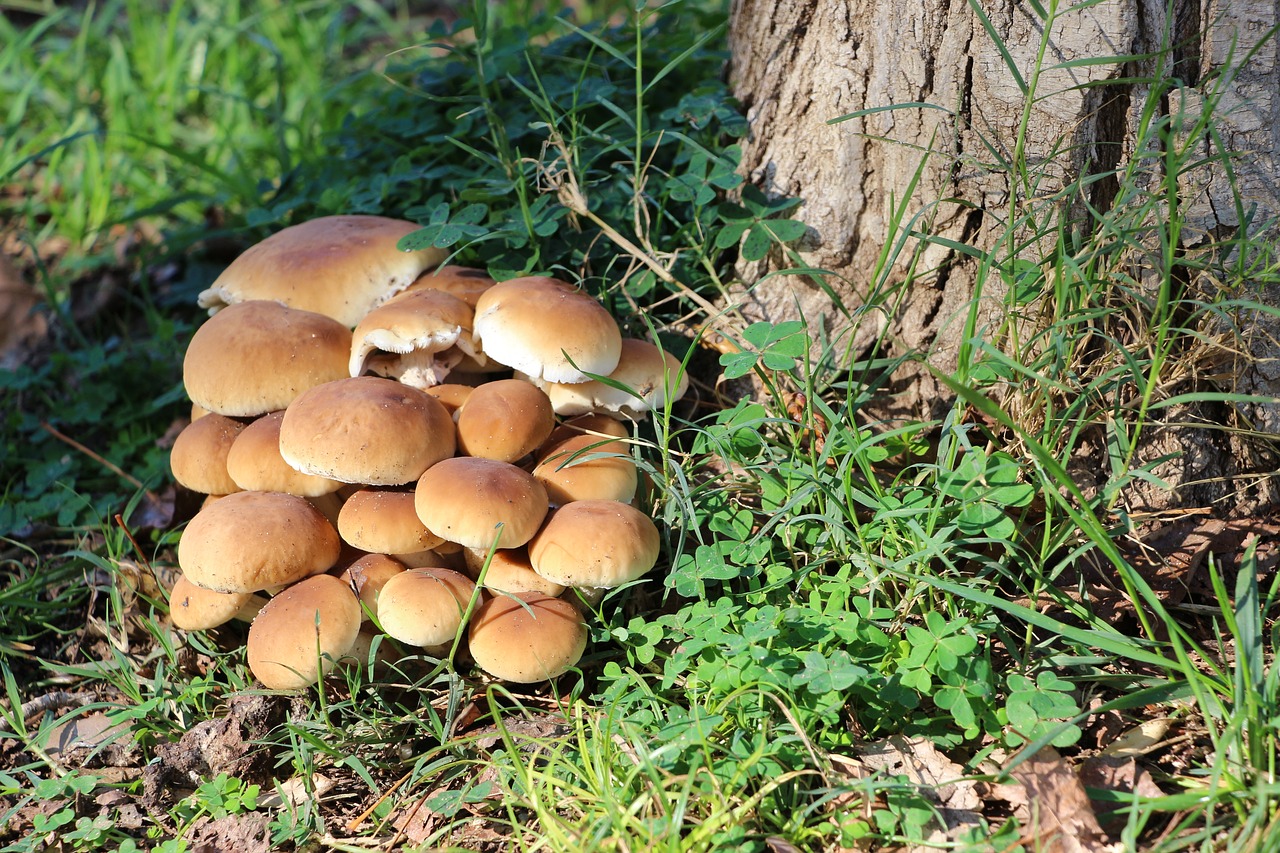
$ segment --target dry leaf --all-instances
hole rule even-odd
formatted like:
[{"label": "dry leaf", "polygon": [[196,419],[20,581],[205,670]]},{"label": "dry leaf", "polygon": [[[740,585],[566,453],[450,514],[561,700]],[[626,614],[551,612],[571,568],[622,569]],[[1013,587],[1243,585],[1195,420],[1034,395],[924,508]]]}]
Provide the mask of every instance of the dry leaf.
[{"label": "dry leaf", "polygon": [[[1086,788],[1142,797],[1161,797],[1165,794],[1141,765],[1131,756],[1098,756],[1086,759],[1082,762],[1079,773],[1080,781]],[[1093,802],[1099,821],[1105,826],[1124,819],[1121,809],[1123,803],[1095,799]]]},{"label": "dry leaf", "polygon": [[286,804],[295,808],[309,801],[318,801],[336,785],[333,780],[322,774],[315,773],[308,779],[294,777],[278,785],[276,789],[258,799],[258,806],[265,808],[280,808]]},{"label": "dry leaf", "polygon": [[1103,756],[1140,756],[1149,752],[1162,742],[1172,723],[1171,718],[1159,718],[1145,721],[1123,733],[1101,751]]},{"label": "dry leaf", "polygon": [[966,775],[964,768],[943,755],[929,740],[920,737],[910,738],[895,736],[885,740],[860,747],[858,751],[863,763],[870,769],[905,775],[913,782],[932,794],[942,808],[961,811],[975,811],[981,809],[982,801],[972,780],[964,779]]},{"label": "dry leaf", "polygon": [[1027,790],[1030,813],[1028,830],[1032,835],[1031,847],[1042,853],[1107,853],[1119,849],[1108,844],[1083,785],[1070,765],[1051,747],[1044,747],[1012,769],[1011,776]]}]

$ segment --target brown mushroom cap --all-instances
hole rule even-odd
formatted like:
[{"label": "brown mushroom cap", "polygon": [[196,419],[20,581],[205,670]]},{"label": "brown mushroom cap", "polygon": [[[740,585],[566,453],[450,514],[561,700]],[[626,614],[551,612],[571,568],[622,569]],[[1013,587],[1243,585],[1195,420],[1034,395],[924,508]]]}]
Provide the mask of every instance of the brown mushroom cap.
[{"label": "brown mushroom cap", "polygon": [[376,216],[344,215],[318,218],[283,229],[246,250],[227,267],[212,286],[198,295],[199,306],[215,311],[224,306],[249,300],[271,299],[304,310],[321,313],[350,328],[377,305],[408,286],[423,270],[444,260],[445,250],[430,247],[408,253],[397,249],[397,242],[420,227],[416,223]]},{"label": "brown mushroom cap", "polygon": [[532,568],[526,548],[496,550],[490,561],[487,549],[464,549],[463,553],[469,575],[477,579],[488,559],[489,563],[481,584],[485,589],[509,593],[536,592],[557,597],[567,588],[541,577]]},{"label": "brown mushroom cap", "polygon": [[367,554],[354,561],[338,577],[350,586],[356,594],[366,618],[371,614],[378,618],[378,603],[382,589],[391,578],[406,571],[406,565],[384,554]]},{"label": "brown mushroom cap", "polygon": [[441,383],[422,390],[439,400],[456,420],[456,413],[466,401],[474,390],[476,386],[452,383]]},{"label": "brown mushroom cap", "polygon": [[361,625],[361,609],[353,591],[346,583],[330,575],[318,575],[288,587],[270,600],[260,611],[251,624],[247,640],[247,657],[250,668],[257,679],[270,689],[284,690],[301,688],[314,684],[331,670],[338,660],[353,649]]},{"label": "brown mushroom cap", "polygon": [[550,401],[544,392],[530,383],[515,379],[491,381],[476,388],[457,412],[457,428],[459,451],[469,456],[489,458],[505,462],[515,462],[532,452],[549,436],[556,423]]},{"label": "brown mushroom cap", "polygon": [[561,442],[573,437],[585,435],[595,436],[599,441],[609,438],[626,439],[630,437],[627,426],[616,418],[603,414],[587,414],[568,419],[555,428],[537,452],[538,459],[546,458]]},{"label": "brown mushroom cap", "polygon": [[427,289],[403,294],[371,311],[355,327],[349,366],[350,376],[359,376],[367,371],[420,388],[438,385],[463,355],[477,353],[472,341],[472,308],[460,299],[445,292]]},{"label": "brown mushroom cap", "polygon": [[603,306],[590,296],[557,279],[541,277],[524,277],[501,282],[488,289],[478,300],[475,311],[474,332],[484,353],[490,359],[513,368],[535,379],[553,382],[581,382],[587,380],[586,373],[606,375],[616,369],[621,352],[621,336],[616,323]]},{"label": "brown mushroom cap", "polygon": [[441,291],[461,299],[473,308],[482,294],[496,283],[484,270],[454,265],[447,265],[435,270],[430,270],[422,274],[403,292],[395,298],[426,289]]},{"label": "brown mushroom cap", "polygon": [[565,439],[540,460],[532,472],[534,477],[546,488],[550,503],[555,506],[562,506],[575,501],[590,500],[603,500],[629,502],[634,498],[638,483],[637,469],[629,454],[627,445],[622,442],[584,434]]},{"label": "brown mushroom cap", "polygon": [[[524,544],[534,535],[548,510],[547,492],[529,473],[509,463],[474,457],[457,457],[442,461],[425,472],[419,480],[415,492],[415,505],[419,517],[429,530],[448,541],[474,548],[490,548],[497,535],[499,548],[514,548]],[[496,530],[502,524],[500,537]]]},{"label": "brown mushroom cap", "polygon": [[170,619],[177,628],[189,631],[206,630],[220,626],[234,619],[251,621],[268,599],[253,593],[222,593],[205,589],[194,584],[184,575],[179,575],[170,594]]},{"label": "brown mushroom cap", "polygon": [[565,586],[617,587],[640,577],[655,566],[660,550],[660,535],[653,521],[641,511],[627,504],[604,500],[584,500],[567,504],[555,511],[529,545],[531,564],[541,576]]},{"label": "brown mushroom cap", "polygon": [[381,589],[378,606],[379,623],[387,634],[406,644],[426,648],[438,648],[453,641],[462,625],[463,616],[475,589],[474,583],[461,573],[442,568],[420,568],[408,570],[389,579]]},{"label": "brown mushroom cap", "polygon": [[553,382],[546,385],[545,389],[557,414],[564,416],[606,412],[635,420],[643,419],[649,411],[662,408],[668,402],[680,399],[688,388],[688,378],[679,361],[656,345],[644,340],[622,339],[620,361],[607,378],[629,390],[623,390],[598,380],[592,380],[575,384]]},{"label": "brown mushroom cap", "polygon": [[361,550],[383,554],[409,554],[434,548],[444,541],[427,529],[416,513],[414,492],[367,488],[353,493],[343,505],[338,517],[338,530],[344,541]]},{"label": "brown mushroom cap", "polygon": [[241,490],[228,471],[228,458],[232,446],[245,427],[238,421],[218,414],[208,414],[193,421],[177,435],[170,452],[170,466],[175,480],[181,485],[196,492],[208,495],[226,495]]},{"label": "brown mushroom cap", "polygon": [[311,387],[346,376],[352,336],[347,328],[331,318],[268,301],[248,301],[226,308],[200,326],[193,336],[183,360],[183,377],[187,392],[195,405],[228,416],[255,416],[286,408],[298,395]]},{"label": "brown mushroom cap", "polygon": [[498,595],[482,603],[473,614],[469,630],[469,650],[477,665],[495,678],[518,683],[534,683],[557,677],[575,665],[581,658],[587,644],[587,628],[582,614],[569,601],[533,592],[511,595]]},{"label": "brown mushroom cap", "polygon": [[244,428],[231,447],[227,457],[226,467],[231,478],[240,489],[252,491],[277,491],[307,497],[318,497],[335,492],[344,484],[339,481],[300,472],[286,463],[280,453],[279,444],[280,429],[284,413],[280,411],[263,415]]},{"label": "brown mushroom cap", "polygon": [[413,482],[432,465],[453,455],[456,444],[454,424],[443,404],[422,391],[387,379],[365,376],[338,380],[311,389],[299,396],[285,411],[280,434],[280,452],[287,463],[301,471],[353,484],[382,485],[401,485]]},{"label": "brown mushroom cap", "polygon": [[337,561],[340,551],[340,541],[336,530],[307,499],[278,492],[238,492],[206,505],[188,524],[177,547],[179,563],[189,581],[205,588],[221,592],[252,592],[294,582],[325,571]]}]

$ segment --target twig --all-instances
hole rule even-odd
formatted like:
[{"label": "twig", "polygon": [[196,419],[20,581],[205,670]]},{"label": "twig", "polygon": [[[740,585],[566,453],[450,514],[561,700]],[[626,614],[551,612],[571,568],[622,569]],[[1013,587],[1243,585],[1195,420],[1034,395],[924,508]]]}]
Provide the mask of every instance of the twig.
[{"label": "twig", "polygon": [[55,691],[34,698],[23,703],[18,710],[23,721],[39,714],[66,707],[81,706],[88,704],[96,699],[95,694],[88,692]]},{"label": "twig", "polygon": [[345,829],[349,832],[355,832],[382,803],[390,796],[405,782],[411,777],[412,773],[406,773],[389,787],[371,806],[351,820],[346,824]]},{"label": "twig", "polygon": [[142,482],[96,452],[81,443],[59,431],[46,422],[41,422],[40,427],[57,439],[65,443],[94,460],[145,493],[146,497],[154,503],[159,504],[159,497],[144,486]]},{"label": "twig", "polygon": [[739,331],[736,323],[724,316],[727,309],[719,308],[677,278],[653,256],[620,233],[591,210],[578,184],[566,143],[554,132],[548,142],[559,151],[560,157],[565,163],[565,168],[554,174],[544,165],[540,165],[544,175],[555,189],[559,201],[574,214],[585,218],[594,224],[612,241],[630,255],[653,271],[656,276],[707,312],[709,324],[724,327],[735,334]]}]

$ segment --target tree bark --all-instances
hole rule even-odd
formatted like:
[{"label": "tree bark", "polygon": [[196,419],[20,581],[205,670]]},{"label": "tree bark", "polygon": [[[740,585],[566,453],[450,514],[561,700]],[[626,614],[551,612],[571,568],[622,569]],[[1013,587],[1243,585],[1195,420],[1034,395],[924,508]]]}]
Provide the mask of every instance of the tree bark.
[{"label": "tree bark", "polygon": [[[1144,122],[1167,120],[1174,136],[1191,132],[1207,92],[1220,97],[1211,134],[1194,141],[1209,159],[1179,176],[1176,203],[1186,221],[1177,251],[1190,252],[1248,229],[1263,229],[1280,210],[1280,69],[1273,30],[1277,4],[1246,0],[1109,0],[1063,8],[1048,30],[1030,3],[1011,0],[732,0],[729,78],[750,119],[742,170],[769,195],[804,198],[797,215],[809,228],[795,248],[803,265],[823,270],[834,301],[813,275],[764,275],[797,263],[778,252],[761,263],[739,265],[742,288],[734,295],[747,319],[803,319],[833,342],[838,365],[876,349],[881,356],[921,350],[937,371],[955,370],[967,313],[976,304],[977,329],[995,329],[1008,312],[1001,276],[984,274],[975,253],[1040,260],[1050,252],[1056,232],[1034,237],[1041,222],[1010,230],[1011,198],[1024,211],[1078,183],[1080,189],[1044,211],[1107,212],[1116,200],[1117,172],[1135,164],[1151,171],[1152,187],[1158,187],[1160,154],[1140,132]],[[1142,453],[1154,459],[1162,448],[1195,449],[1157,469],[1179,486],[1174,497],[1143,494],[1140,504],[1186,504],[1227,499],[1245,478],[1268,463],[1230,431],[1211,429],[1192,437],[1151,432]],[[1250,316],[1244,324],[1264,333],[1235,343],[1246,357],[1229,368],[1224,390],[1269,394],[1280,393],[1276,324]],[[880,419],[938,417],[952,398],[921,361],[898,371],[874,413]],[[1270,405],[1218,405],[1184,413],[1217,426],[1247,422],[1280,434],[1280,409]],[[1250,505],[1277,497],[1267,477],[1248,480]],[[1280,292],[1259,285],[1253,296],[1280,306]],[[1233,153],[1233,176],[1221,167],[1220,142]],[[931,240],[907,240],[893,253],[906,230],[933,235]],[[1159,271],[1155,265],[1138,277],[1154,289]],[[1010,66],[1017,68],[1035,98],[1027,99]],[[884,295],[903,281],[910,285],[886,304]],[[1027,164],[1023,175],[1008,168],[1015,161]],[[1213,486],[1195,481],[1226,477]]]}]

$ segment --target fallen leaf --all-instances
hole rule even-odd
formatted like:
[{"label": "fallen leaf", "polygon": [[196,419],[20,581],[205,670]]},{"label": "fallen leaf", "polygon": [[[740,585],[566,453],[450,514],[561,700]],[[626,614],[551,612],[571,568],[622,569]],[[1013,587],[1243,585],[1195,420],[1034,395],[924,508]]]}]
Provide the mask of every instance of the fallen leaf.
[{"label": "fallen leaf", "polygon": [[863,746],[857,752],[868,768],[906,776],[913,782],[929,792],[941,808],[959,813],[973,812],[974,818],[983,805],[973,780],[962,778],[967,775],[964,768],[943,754],[927,739],[920,737],[910,738],[896,736]]},{"label": "fallen leaf", "polygon": [[[1150,797],[1162,797],[1165,793],[1154,781],[1149,773],[1131,756],[1113,755],[1104,755],[1085,759],[1080,765],[1079,778],[1086,790],[1115,793],[1127,796]],[[1124,802],[1117,802],[1113,799],[1092,798],[1092,802],[1099,821],[1105,827],[1119,822],[1119,828],[1125,819],[1123,811]]]},{"label": "fallen leaf", "polygon": [[1030,846],[1041,853],[1108,853],[1119,849],[1109,845],[1081,781],[1068,763],[1051,747],[1046,746],[1024,760],[1010,771],[1011,776],[1026,789],[1030,811],[1028,831],[1033,834]]},{"label": "fallen leaf", "polygon": [[192,853],[223,853],[230,850],[239,853],[270,853],[273,849],[271,844],[270,819],[264,814],[254,812],[238,815],[229,815],[218,819],[199,822],[185,835]]},{"label": "fallen leaf", "polygon": [[1101,751],[1102,756],[1134,756],[1143,755],[1151,751],[1162,742],[1172,723],[1171,718],[1159,718],[1145,721],[1123,733]]},{"label": "fallen leaf", "polygon": [[308,779],[294,777],[278,785],[275,790],[258,798],[258,806],[265,808],[279,808],[287,804],[295,809],[307,802],[317,802],[337,784],[324,774],[315,773]]}]

